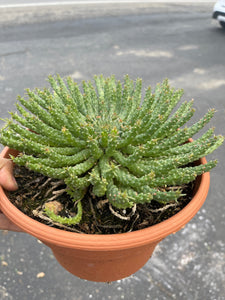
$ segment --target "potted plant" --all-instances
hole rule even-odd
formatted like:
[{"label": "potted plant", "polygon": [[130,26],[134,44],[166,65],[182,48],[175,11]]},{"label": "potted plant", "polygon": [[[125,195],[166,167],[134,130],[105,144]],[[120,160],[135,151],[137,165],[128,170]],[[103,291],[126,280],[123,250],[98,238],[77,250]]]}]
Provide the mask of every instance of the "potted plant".
[{"label": "potted plant", "polygon": [[[222,144],[223,136],[214,136],[212,127],[194,141],[190,139],[207,124],[214,114],[214,109],[209,110],[203,118],[189,127],[183,127],[194,115],[193,101],[182,103],[176,111],[175,109],[184,91],[171,89],[167,80],[157,85],[154,93],[148,87],[142,100],[142,79],[137,79],[135,83],[126,75],[123,84],[114,77],[94,76],[95,86],[90,82],[82,82],[82,89],[69,77],[65,81],[59,76],[49,78],[51,89],[27,91],[28,99],[18,97],[17,112],[12,112],[1,132],[0,142],[6,146],[1,155],[12,160],[16,165],[24,167],[38,174],[57,181],[55,185],[64,185],[50,199],[46,195],[32,212],[34,216],[30,217],[13,204],[1,188],[0,208],[7,217],[24,231],[38,238],[51,248],[56,258],[67,270],[81,278],[96,281],[112,281],[131,275],[146,263],[158,242],[168,235],[177,231],[185,225],[199,210],[206,198],[209,186],[209,171],[216,165],[216,161],[206,162],[205,156],[212,152]],[[143,227],[147,219],[156,212],[166,211],[168,207],[173,212],[173,216],[152,226]],[[95,223],[95,228],[112,228],[105,234],[101,231],[93,232],[92,223]],[[115,233],[118,225],[126,230]],[[142,213],[148,216],[140,222]],[[124,225],[127,221],[131,222],[128,228]],[[189,200],[185,199],[185,194],[189,194]],[[177,206],[183,207],[178,213]],[[81,231],[87,227],[89,232]]]}]

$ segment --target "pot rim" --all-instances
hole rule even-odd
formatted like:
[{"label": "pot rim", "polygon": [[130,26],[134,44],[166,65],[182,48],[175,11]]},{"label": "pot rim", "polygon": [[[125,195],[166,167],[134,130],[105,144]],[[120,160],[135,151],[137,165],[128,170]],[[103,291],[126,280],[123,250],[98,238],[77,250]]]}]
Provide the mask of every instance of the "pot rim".
[{"label": "pot rim", "polygon": [[[13,205],[8,198],[2,187],[0,185],[0,207],[4,214],[15,224],[23,230],[47,244],[52,244],[63,247],[81,249],[88,251],[112,251],[138,247],[151,243],[158,242],[170,234],[178,231],[179,230],[194,217],[203,204],[207,196],[210,183],[210,174],[207,172],[196,178],[197,190],[191,201],[178,213],[166,220],[162,222],[144,229],[131,232],[115,234],[85,234],[66,231],[48,226],[29,217],[22,212]],[[11,149],[6,146],[0,154],[1,157],[6,157]],[[205,164],[207,162],[205,157],[198,160],[201,164]]]}]

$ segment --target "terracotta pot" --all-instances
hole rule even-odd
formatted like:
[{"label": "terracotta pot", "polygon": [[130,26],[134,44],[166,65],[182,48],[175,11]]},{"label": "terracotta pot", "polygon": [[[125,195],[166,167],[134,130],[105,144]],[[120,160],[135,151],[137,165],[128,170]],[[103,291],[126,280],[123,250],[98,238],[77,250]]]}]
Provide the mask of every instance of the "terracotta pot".
[{"label": "terracotta pot", "polygon": [[[105,235],[80,234],[56,229],[40,223],[25,215],[10,202],[2,188],[0,186],[0,208],[7,217],[24,231],[37,238],[50,247],[59,263],[67,270],[73,274],[81,278],[93,281],[106,282],[114,281],[128,276],[139,270],[148,260],[151,256],[156,245],[163,239],[170,234],[176,232],[180,229],[193,218],[205,201],[208,192],[210,181],[210,177],[209,172],[197,177],[195,193],[190,203],[174,216],[158,224],[148,228],[133,232],[119,234]],[[15,155],[15,151],[5,147],[1,155],[8,158],[10,153]],[[198,161],[202,164],[206,163],[206,159],[203,158]]]}]

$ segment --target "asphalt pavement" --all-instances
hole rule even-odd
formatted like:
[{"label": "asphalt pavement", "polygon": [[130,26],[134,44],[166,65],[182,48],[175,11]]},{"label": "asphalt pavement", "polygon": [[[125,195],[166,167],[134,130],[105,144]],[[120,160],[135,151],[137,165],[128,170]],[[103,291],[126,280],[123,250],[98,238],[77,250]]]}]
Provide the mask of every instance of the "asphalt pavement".
[{"label": "asphalt pavement", "polygon": [[[114,75],[121,80],[126,73],[134,79],[138,77],[143,78],[144,86],[155,85],[167,77],[172,85],[177,88],[184,88],[185,93],[182,99],[189,100],[194,98],[196,111],[193,121],[199,119],[210,108],[214,107],[217,112],[210,125],[216,127],[216,134],[225,134],[225,32],[211,17],[213,4],[174,4],[152,3],[114,4],[93,4],[87,5],[77,5],[9,8],[0,8],[0,118],[8,117],[8,111],[12,111],[18,94],[23,95],[25,88],[30,88],[47,86],[46,78],[50,74],[58,73],[62,76],[71,76],[77,81],[91,79],[94,74]],[[98,299],[102,300],[109,299],[137,299],[221,300],[225,299],[225,198],[223,187],[225,180],[224,145],[209,157],[219,159],[219,164],[211,173],[211,187],[206,202],[203,207],[190,223],[177,233],[168,237],[158,245],[152,257],[144,267],[131,277],[109,284],[89,282],[75,277],[67,272],[57,263],[49,249],[34,238],[24,233],[0,232],[0,300],[57,300],[66,299],[75,300]]]}]

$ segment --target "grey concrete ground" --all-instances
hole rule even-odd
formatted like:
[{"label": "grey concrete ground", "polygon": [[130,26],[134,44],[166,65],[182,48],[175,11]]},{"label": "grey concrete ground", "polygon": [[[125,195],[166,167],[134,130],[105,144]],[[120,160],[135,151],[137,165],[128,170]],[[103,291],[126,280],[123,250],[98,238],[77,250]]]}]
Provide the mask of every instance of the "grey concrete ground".
[{"label": "grey concrete ground", "polygon": [[[94,74],[115,75],[120,79],[128,72],[132,78],[143,77],[145,86],[150,84],[153,86],[167,76],[175,87],[185,89],[184,99],[195,98],[196,119],[201,117],[209,108],[214,107],[218,110],[211,125],[216,127],[216,133],[225,134],[225,103],[225,32],[211,18],[212,4],[198,6],[194,5],[133,4],[131,5],[101,5],[27,8],[19,9],[0,9],[0,117],[6,117],[9,110],[13,110],[17,94],[23,94],[24,88],[46,85],[45,78],[50,74],[70,75],[76,80],[91,79]],[[223,187],[225,176],[224,145],[210,157],[218,157],[220,165],[211,172],[211,188],[206,202],[201,210],[187,226],[176,234],[170,236],[160,243],[153,256],[141,270],[129,278],[109,284],[88,282],[77,278],[65,271],[55,260],[50,250],[34,238],[22,233],[0,232],[0,300],[50,300],[68,299],[73,300],[100,299],[153,299],[224,300],[225,296],[225,198]]]}]

